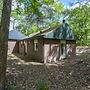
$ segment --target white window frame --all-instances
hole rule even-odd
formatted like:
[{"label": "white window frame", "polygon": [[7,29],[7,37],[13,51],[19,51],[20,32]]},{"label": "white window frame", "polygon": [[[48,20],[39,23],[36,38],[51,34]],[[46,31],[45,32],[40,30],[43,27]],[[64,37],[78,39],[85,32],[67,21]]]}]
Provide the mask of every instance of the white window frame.
[{"label": "white window frame", "polygon": [[38,51],[38,40],[36,38],[34,41],[34,51]]}]

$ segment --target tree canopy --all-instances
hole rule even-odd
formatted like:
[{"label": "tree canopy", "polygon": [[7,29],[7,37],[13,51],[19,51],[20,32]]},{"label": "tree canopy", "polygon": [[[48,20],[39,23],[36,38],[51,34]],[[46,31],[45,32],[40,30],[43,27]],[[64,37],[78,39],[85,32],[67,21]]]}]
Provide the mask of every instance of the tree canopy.
[{"label": "tree canopy", "polygon": [[18,23],[17,28],[21,29],[21,30],[24,34],[29,35],[30,33],[38,31],[43,29],[46,28],[58,25],[60,23],[59,20],[61,16],[61,12],[63,11],[63,4],[59,2],[61,1],[58,0],[17,0],[15,1],[16,5],[16,9],[15,7],[13,11],[12,10],[12,15],[16,20]]},{"label": "tree canopy", "polygon": [[85,4],[84,2],[82,3],[79,2],[79,6],[75,8],[70,10],[68,14],[68,21],[70,24],[76,35],[77,44],[82,45],[87,45],[85,44],[89,45],[90,43],[90,5],[86,2]]},{"label": "tree canopy", "polygon": [[2,12],[3,2],[4,1],[0,0],[0,22],[1,20],[1,16]]},{"label": "tree canopy", "polygon": [[71,26],[71,27],[74,32],[76,36],[77,44],[80,45],[86,45],[90,44],[90,32],[89,34],[90,30],[90,18],[89,20],[90,14],[90,5],[89,3],[90,1],[86,0],[74,0],[76,1],[71,4],[73,5],[77,5],[78,3],[78,7],[72,9],[68,8],[70,9],[65,9],[63,4],[59,1],[61,0],[16,0],[14,1],[13,1],[15,6],[14,7],[12,11],[12,12],[11,16],[15,19],[16,25],[15,25],[19,30],[26,35],[30,35],[31,33],[36,32],[43,29],[56,26],[59,25],[60,25],[60,19],[63,17],[61,16],[66,17],[67,15],[67,20]]}]

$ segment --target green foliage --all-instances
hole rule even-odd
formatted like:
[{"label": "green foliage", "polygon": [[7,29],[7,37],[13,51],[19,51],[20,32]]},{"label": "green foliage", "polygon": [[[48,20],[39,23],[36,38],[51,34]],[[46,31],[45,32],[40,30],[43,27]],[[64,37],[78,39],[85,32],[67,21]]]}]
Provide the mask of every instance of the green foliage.
[{"label": "green foliage", "polygon": [[16,0],[17,6],[12,12],[12,17],[14,17],[15,18],[17,23],[16,28],[18,28],[26,35],[30,35],[30,33],[36,32],[45,28],[52,27],[53,25],[53,27],[58,25],[59,24],[59,20],[61,15],[62,9],[63,11],[63,6],[60,2],[59,0]]},{"label": "green foliage", "polygon": [[90,36],[90,9],[89,4],[86,3],[86,4],[81,5],[78,7],[69,11],[69,13],[68,20],[71,25],[71,26],[73,29],[76,35],[77,43],[79,45],[88,45],[88,43],[89,45],[88,40],[90,40],[90,38],[87,36]]},{"label": "green foliage", "polygon": [[[1,21],[1,16],[2,12],[3,2],[4,1],[0,0],[0,21]],[[0,22],[0,23],[1,23],[1,22]]]},{"label": "green foliage", "polygon": [[49,90],[49,88],[47,82],[44,80],[39,80],[37,84],[37,89],[35,90]]},{"label": "green foliage", "polygon": [[20,88],[16,88],[18,87],[13,85],[10,87],[10,90],[16,90]]},{"label": "green foliage", "polygon": [[9,90],[22,90],[22,87],[19,85],[11,85],[9,88]]}]

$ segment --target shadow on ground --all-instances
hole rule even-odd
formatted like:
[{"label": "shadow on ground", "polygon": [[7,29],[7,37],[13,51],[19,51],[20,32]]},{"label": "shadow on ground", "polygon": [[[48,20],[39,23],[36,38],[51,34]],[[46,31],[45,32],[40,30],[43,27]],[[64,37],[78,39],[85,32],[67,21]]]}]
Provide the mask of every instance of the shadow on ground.
[{"label": "shadow on ground", "polygon": [[75,58],[68,60],[63,61],[57,64],[47,64],[31,62],[26,62],[17,57],[18,56],[13,55],[9,55],[8,58],[7,67],[7,71],[6,86],[7,90],[37,90],[37,84],[39,80],[43,80],[43,81],[47,82],[47,84],[49,88],[49,90],[90,90],[90,48],[88,47],[78,47],[77,50],[77,56]]}]

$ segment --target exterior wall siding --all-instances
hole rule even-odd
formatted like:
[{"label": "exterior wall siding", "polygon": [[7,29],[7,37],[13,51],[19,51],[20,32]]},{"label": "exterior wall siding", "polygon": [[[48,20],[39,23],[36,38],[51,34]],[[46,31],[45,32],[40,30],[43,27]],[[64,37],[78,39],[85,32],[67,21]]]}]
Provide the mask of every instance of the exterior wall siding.
[{"label": "exterior wall siding", "polygon": [[23,41],[19,41],[19,53],[21,54],[25,54],[23,55],[27,54],[27,44],[28,44],[27,40],[21,40]]},{"label": "exterior wall siding", "polygon": [[69,40],[66,42],[67,46],[67,58],[74,58],[76,55],[76,41],[71,41]]},{"label": "exterior wall siding", "polygon": [[66,48],[64,52],[66,54],[62,55],[61,52],[61,40],[51,40],[45,39],[44,42],[44,62],[46,63],[57,62],[64,58],[69,58],[67,57],[72,58],[74,58],[72,57],[76,55],[76,42],[74,41],[69,41],[71,40],[67,41],[69,40],[65,41]]},{"label": "exterior wall siding", "polygon": [[[28,60],[30,61],[41,62],[47,63],[54,62],[59,62],[57,61],[61,60],[62,57],[61,52],[61,42],[62,44],[61,40],[51,39],[37,39],[38,41],[37,46],[38,50],[36,51],[34,51],[34,40],[36,39],[27,39],[29,40],[18,41],[20,42],[16,41],[9,41],[8,44],[8,52],[11,53],[18,53],[23,54],[28,56]],[[76,54],[76,42],[74,41],[67,40],[66,42],[65,40],[66,46],[66,55],[67,57],[65,58],[73,58]]]},{"label": "exterior wall siding", "polygon": [[24,54],[25,52],[24,47],[24,43],[25,42],[21,41],[19,43],[19,52],[20,54]]},{"label": "exterior wall siding", "polygon": [[57,62],[59,60],[60,54],[60,40],[51,40],[45,39],[44,42],[44,63],[46,63]]},{"label": "exterior wall siding", "polygon": [[67,58],[74,58],[76,55],[76,45],[74,44],[67,44]]},{"label": "exterior wall siding", "polygon": [[[38,50],[37,51],[34,51],[34,39],[30,40],[30,43],[28,43],[28,45],[27,45],[27,53],[29,55],[29,58],[31,61],[36,61],[36,62],[43,62],[43,39],[37,39],[38,40],[37,47],[38,47]],[[29,42],[29,41],[28,42]]]},{"label": "exterior wall siding", "polygon": [[17,41],[12,53],[19,53],[19,42]]},{"label": "exterior wall siding", "polygon": [[15,53],[19,53],[19,43],[16,41],[8,41],[8,54]]}]

